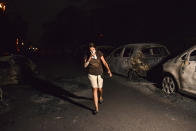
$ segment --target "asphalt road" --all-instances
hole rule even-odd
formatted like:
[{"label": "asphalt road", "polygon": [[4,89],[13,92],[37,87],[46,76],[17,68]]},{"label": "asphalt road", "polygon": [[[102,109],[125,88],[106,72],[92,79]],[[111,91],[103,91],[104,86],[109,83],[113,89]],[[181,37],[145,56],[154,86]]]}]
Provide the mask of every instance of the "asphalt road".
[{"label": "asphalt road", "polygon": [[[130,82],[125,78],[114,75],[114,77],[110,79],[106,79],[104,82],[104,103],[98,107],[100,111],[96,116],[92,114],[93,105],[91,89],[87,83],[85,89],[76,91],[67,90],[56,85],[52,84],[47,81],[35,79],[29,87],[25,86],[24,88],[16,89],[11,91],[10,95],[19,94],[13,98],[11,104],[10,111],[0,115],[0,131],[74,131],[196,131],[196,100],[179,94],[172,96],[166,96],[152,84],[147,82]],[[40,102],[31,101],[39,97],[32,97],[38,94],[41,96],[46,93],[48,98]],[[85,86],[86,77],[82,75],[80,80],[84,82],[82,87]],[[74,81],[72,81],[73,86]]]}]

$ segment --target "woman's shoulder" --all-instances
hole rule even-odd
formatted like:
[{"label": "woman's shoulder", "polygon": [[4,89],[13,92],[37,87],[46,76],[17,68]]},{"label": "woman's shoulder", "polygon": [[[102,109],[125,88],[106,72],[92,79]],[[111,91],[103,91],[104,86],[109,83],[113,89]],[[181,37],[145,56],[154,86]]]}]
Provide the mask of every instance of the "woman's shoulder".
[{"label": "woman's shoulder", "polygon": [[99,56],[103,56],[103,54],[101,50],[98,50],[97,53]]}]

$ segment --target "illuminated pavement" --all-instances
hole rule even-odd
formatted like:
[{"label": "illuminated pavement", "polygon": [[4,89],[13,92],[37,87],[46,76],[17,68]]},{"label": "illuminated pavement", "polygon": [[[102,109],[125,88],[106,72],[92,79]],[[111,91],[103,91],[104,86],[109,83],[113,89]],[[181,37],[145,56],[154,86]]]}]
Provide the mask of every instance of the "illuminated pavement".
[{"label": "illuminated pavement", "polygon": [[[113,78],[105,81],[104,92],[104,104],[100,106],[100,111],[95,117],[88,108],[93,109],[92,101],[87,100],[83,100],[71,99],[74,101],[67,101],[61,106],[67,106],[63,110],[59,109],[48,113],[46,112],[52,108],[56,107],[47,107],[44,112],[40,114],[32,113],[35,108],[25,107],[26,106],[31,106],[30,104],[20,106],[20,110],[16,108],[16,113],[11,115],[15,118],[11,118],[11,122],[7,123],[3,126],[1,124],[1,131],[5,130],[14,131],[28,131],[26,130],[35,131],[44,131],[42,130],[53,131],[73,130],[77,131],[86,130],[90,131],[95,130],[100,131],[104,130],[127,131],[162,131],[166,130],[171,131],[194,131],[196,127],[196,118],[195,101],[193,100],[186,101],[187,98],[178,101],[168,102],[163,100],[168,98],[165,98],[159,95],[149,95],[148,91],[142,92],[136,89],[135,87],[125,86],[116,81],[117,76]],[[87,90],[81,95],[87,97],[91,97],[91,90]],[[190,104],[190,107],[184,107],[180,104]],[[29,109],[25,112],[25,108]],[[55,108],[60,108],[59,106]],[[11,117],[10,115],[7,116]]]},{"label": "illuminated pavement", "polygon": [[[195,101],[189,100],[191,101],[185,101],[188,99],[182,100],[171,101],[166,98],[162,98],[158,93],[155,95],[149,96],[149,91],[142,92],[136,89],[129,86],[126,87],[118,83],[115,79],[105,82],[104,93],[105,93],[104,98],[105,101],[103,105],[100,106],[100,111],[98,115],[94,116],[88,111],[77,107],[77,106],[73,107],[75,112],[71,115],[71,117],[66,118],[68,116],[63,115],[65,118],[59,121],[66,123],[63,128],[70,130],[90,130],[88,131],[94,130],[101,131],[99,130],[131,131],[166,131],[164,130],[173,131],[194,131],[196,127],[195,122],[196,124],[196,106]],[[184,107],[180,104],[186,104],[191,106],[189,107]],[[82,102],[86,105],[90,105],[90,103]]]}]

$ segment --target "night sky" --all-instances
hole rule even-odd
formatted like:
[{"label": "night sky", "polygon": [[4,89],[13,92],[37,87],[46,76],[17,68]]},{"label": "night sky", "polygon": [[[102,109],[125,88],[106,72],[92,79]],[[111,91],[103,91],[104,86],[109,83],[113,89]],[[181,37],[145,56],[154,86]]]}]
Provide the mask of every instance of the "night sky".
[{"label": "night sky", "polygon": [[[95,24],[88,26],[94,26],[88,28],[93,28],[95,34],[100,32],[106,34],[108,37],[107,41],[109,41],[113,38],[117,38],[118,41],[122,40],[131,41],[128,39],[137,39],[146,40],[146,38],[156,39],[166,39],[170,37],[174,37],[190,35],[194,35],[196,27],[195,22],[195,11],[193,3],[188,3],[176,1],[160,1],[150,0],[146,1],[130,0],[58,0],[54,1],[50,0],[9,0],[9,12],[17,12],[28,24],[28,31],[27,36],[29,40],[33,43],[39,43],[42,37],[44,32],[43,25],[55,21],[60,12],[71,6],[84,12],[87,14],[90,13],[90,14],[94,13],[93,19]],[[95,23],[99,23],[99,25]]]},{"label": "night sky", "polygon": [[95,0],[54,0],[56,1],[48,0],[10,0],[9,2],[10,10],[18,13],[19,14],[28,22],[29,26],[28,36],[31,40],[33,42],[37,42],[41,36],[43,32],[43,28],[42,26],[43,24],[52,20],[55,19],[56,15],[65,8],[69,7],[70,6],[74,6],[74,7],[86,10],[89,10],[97,8],[103,6],[103,2]]},{"label": "night sky", "polygon": [[58,12],[70,5],[73,3],[69,1],[71,0],[60,0],[56,1],[46,0],[16,0],[13,1],[9,3],[12,4],[12,2],[14,6],[13,9],[15,11],[19,14],[27,21],[29,25],[29,29],[28,36],[31,40],[33,42],[37,42],[43,32],[42,28],[42,24],[51,20],[52,19],[54,19]]}]

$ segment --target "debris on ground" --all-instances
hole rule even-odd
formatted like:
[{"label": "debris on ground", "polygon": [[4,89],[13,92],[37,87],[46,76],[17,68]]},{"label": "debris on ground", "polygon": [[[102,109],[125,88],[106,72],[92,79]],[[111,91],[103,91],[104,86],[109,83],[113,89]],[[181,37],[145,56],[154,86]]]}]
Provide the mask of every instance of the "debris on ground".
[{"label": "debris on ground", "polygon": [[54,97],[49,95],[44,94],[40,95],[37,94],[31,97],[32,102],[42,104],[42,103],[46,103],[54,99]]}]

